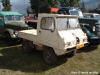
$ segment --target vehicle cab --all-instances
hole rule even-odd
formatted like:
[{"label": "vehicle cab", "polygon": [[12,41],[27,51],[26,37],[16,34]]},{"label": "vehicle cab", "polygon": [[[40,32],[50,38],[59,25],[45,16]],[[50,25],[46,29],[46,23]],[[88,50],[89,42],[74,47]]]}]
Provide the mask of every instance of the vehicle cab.
[{"label": "vehicle cab", "polygon": [[71,30],[73,30],[77,28],[78,27],[80,26],[76,23],[75,26],[71,24],[69,24],[70,21],[70,23],[74,21],[72,20],[74,20],[78,21],[77,20],[76,16],[65,15],[57,14],[41,14],[40,16],[39,14],[39,19],[38,19],[39,21],[37,26],[38,32],[39,33],[37,33],[39,37],[39,41],[41,41],[41,43],[45,43],[44,44],[49,46],[53,48],[54,48],[55,53],[57,53],[57,55],[61,55],[74,50],[76,49],[76,42],[77,44],[76,38],[71,32]]},{"label": "vehicle cab", "polygon": [[[58,24],[59,22],[62,26],[61,29],[62,27],[65,28],[69,31],[67,32],[71,32],[69,33],[71,34],[76,38],[77,44],[76,42],[77,46],[77,50],[78,49],[82,48],[88,44],[87,38],[88,39],[86,35],[86,33],[84,33],[80,26],[78,19],[78,17],[76,18],[67,18],[67,25],[65,19],[66,18],[61,19],[61,22],[59,19]],[[66,35],[65,33],[64,35]],[[66,28],[66,27],[67,27],[68,28]]]},{"label": "vehicle cab", "polygon": [[[62,35],[66,37],[66,36],[69,36],[65,33],[67,32],[73,35],[74,38],[75,36],[76,40],[76,46],[77,44],[76,48],[78,49],[82,48],[86,45],[88,44],[87,37],[86,35],[82,30],[79,23],[78,19],[79,18],[74,16],[72,17],[68,17],[67,19],[65,18],[59,18],[61,17],[57,18],[57,21],[58,29],[60,36],[62,32],[63,34]],[[68,45],[70,45],[69,43]],[[69,38],[70,37],[68,37],[68,38]]]},{"label": "vehicle cab", "polygon": [[38,41],[45,44],[46,46],[46,44],[51,47],[54,48],[55,52],[59,54],[63,54],[67,52],[69,49],[69,53],[74,47],[75,50],[75,48],[79,49],[84,47],[84,46],[88,44],[87,36],[86,35],[82,30],[79,24],[78,17],[74,15],[70,15],[56,14],[40,14],[38,18],[37,30],[38,30],[37,34],[38,34],[40,40]]}]

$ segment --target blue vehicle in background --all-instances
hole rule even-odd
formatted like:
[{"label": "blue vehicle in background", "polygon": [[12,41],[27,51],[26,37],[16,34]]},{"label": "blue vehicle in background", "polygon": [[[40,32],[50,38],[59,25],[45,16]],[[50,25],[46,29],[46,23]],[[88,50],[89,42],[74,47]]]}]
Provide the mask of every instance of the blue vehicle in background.
[{"label": "blue vehicle in background", "polygon": [[7,38],[5,39],[19,39],[17,36],[18,33],[16,33],[20,30],[24,30],[28,28],[28,26],[29,25],[25,24],[24,16],[21,14],[17,12],[7,11],[1,11],[0,14],[0,34],[5,37]]},{"label": "blue vehicle in background", "polygon": [[90,43],[90,45],[99,45],[100,43],[100,39],[92,29],[89,25],[86,25],[82,27],[82,30],[87,34],[88,40]]},{"label": "blue vehicle in background", "polygon": [[99,37],[100,37],[100,14],[94,13],[83,13],[84,17],[89,19],[93,19],[97,20],[96,24],[95,25],[95,30],[94,30]]}]

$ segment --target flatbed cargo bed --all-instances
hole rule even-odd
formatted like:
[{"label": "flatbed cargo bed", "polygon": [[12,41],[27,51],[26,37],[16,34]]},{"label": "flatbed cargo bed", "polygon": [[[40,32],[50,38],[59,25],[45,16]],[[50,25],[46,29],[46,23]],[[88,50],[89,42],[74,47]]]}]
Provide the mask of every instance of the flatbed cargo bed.
[{"label": "flatbed cargo bed", "polygon": [[18,37],[26,39],[32,41],[36,42],[37,38],[37,30],[35,29],[32,29],[28,30],[23,30],[18,32]]}]

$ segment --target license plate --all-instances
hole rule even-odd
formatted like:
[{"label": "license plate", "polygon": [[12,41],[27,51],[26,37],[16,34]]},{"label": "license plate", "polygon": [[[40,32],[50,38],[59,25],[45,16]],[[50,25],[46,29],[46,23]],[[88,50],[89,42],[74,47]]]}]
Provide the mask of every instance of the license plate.
[{"label": "license plate", "polygon": [[78,44],[77,47],[77,49],[83,48],[84,46],[84,44]]}]

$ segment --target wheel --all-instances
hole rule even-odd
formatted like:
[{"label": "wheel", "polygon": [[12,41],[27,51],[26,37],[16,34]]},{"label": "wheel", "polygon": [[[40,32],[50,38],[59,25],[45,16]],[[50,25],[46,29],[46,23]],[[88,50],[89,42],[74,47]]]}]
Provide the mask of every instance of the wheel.
[{"label": "wheel", "polygon": [[5,39],[8,41],[12,40],[11,39],[10,33],[6,31],[5,33],[4,31]]},{"label": "wheel", "polygon": [[74,50],[68,53],[67,54],[68,57],[72,57],[76,54],[76,50]]},{"label": "wheel", "polygon": [[24,52],[31,53],[35,48],[34,44],[30,41],[23,39],[22,42],[22,47],[24,51]]},{"label": "wheel", "polygon": [[[6,30],[3,34],[4,38],[4,41],[6,41],[8,45],[12,45],[19,44],[21,43],[21,39],[16,37],[17,38],[12,38],[9,32],[7,31]],[[5,36],[4,37],[4,35],[5,35]]]},{"label": "wheel", "polygon": [[43,57],[45,62],[50,65],[55,64],[57,61],[57,56],[52,48],[47,48],[47,49],[43,51]]},{"label": "wheel", "polygon": [[5,40],[3,41],[5,41],[7,45],[11,45],[16,42],[12,40],[13,38],[12,39],[10,33],[6,31],[7,32],[4,32],[5,37],[4,38]]}]

